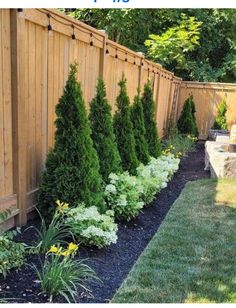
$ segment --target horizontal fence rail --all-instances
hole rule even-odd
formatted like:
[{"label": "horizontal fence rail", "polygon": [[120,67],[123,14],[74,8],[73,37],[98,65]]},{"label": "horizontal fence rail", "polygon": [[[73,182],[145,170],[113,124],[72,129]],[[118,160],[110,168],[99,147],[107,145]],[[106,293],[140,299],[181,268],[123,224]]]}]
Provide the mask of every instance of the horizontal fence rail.
[{"label": "horizontal fence rail", "polygon": [[146,60],[142,54],[133,51],[108,39],[106,33],[95,29],[83,23],[54,10],[48,9],[25,9],[20,13],[14,9],[0,9],[0,131],[0,211],[12,207],[12,216],[7,222],[7,228],[27,223],[27,215],[35,208],[40,178],[48,150],[53,147],[55,128],[55,107],[62,93],[69,71],[69,65],[76,61],[78,65],[78,79],[81,83],[87,110],[90,102],[95,95],[97,78],[102,77],[106,83],[107,95],[113,114],[116,109],[116,99],[119,90],[118,83],[124,73],[127,80],[128,93],[132,103],[138,89],[142,91],[145,83],[150,79],[153,83],[156,119],[160,136],[163,137],[169,117],[176,121],[180,113],[185,98],[192,92],[196,101],[198,127],[199,125],[201,136],[205,137],[214,117],[216,108],[221,98],[226,96],[230,99],[229,122],[235,121],[235,85],[208,84],[210,88],[202,88],[202,84],[185,82],[156,63]]}]

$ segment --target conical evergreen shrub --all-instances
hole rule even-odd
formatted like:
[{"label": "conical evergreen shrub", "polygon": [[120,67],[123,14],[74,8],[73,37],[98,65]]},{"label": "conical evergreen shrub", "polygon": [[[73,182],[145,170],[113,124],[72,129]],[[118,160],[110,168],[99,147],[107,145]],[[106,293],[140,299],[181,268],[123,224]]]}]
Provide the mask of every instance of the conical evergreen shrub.
[{"label": "conical evergreen shrub", "polygon": [[46,168],[43,174],[39,194],[39,208],[42,214],[48,217],[54,213],[55,201],[58,200],[69,203],[72,206],[77,206],[79,202],[84,202],[88,206],[97,205],[102,211],[104,205],[102,189],[102,180],[99,171],[99,162],[96,151],[93,146],[93,142],[91,138],[91,131],[85,108],[81,87],[76,78],[77,69],[76,65],[71,65],[69,76],[62,96],[56,108],[57,119],[55,123],[56,124],[55,143],[54,149],[49,153],[46,162]]},{"label": "conical evergreen shrub", "polygon": [[94,144],[96,150],[100,161],[100,171],[104,180],[107,181],[110,173],[117,173],[122,171],[121,164],[121,160],[118,149],[113,128],[113,122],[111,112],[111,108],[107,101],[106,96],[106,91],[104,81],[101,79],[99,79],[97,85],[97,92],[95,97],[90,104],[90,113],[89,118],[92,131],[92,137]]},{"label": "conical evergreen shrub", "polygon": [[226,114],[227,110],[227,105],[225,100],[224,100],[219,104],[217,112],[217,116],[216,117],[212,128],[215,129],[226,130],[228,129],[227,122]]},{"label": "conical evergreen shrub", "polygon": [[114,127],[118,148],[122,162],[122,166],[124,170],[128,170],[132,174],[136,174],[136,168],[140,165],[136,155],[135,146],[135,140],[133,131],[133,127],[131,119],[130,108],[130,102],[129,98],[127,94],[126,80],[123,74],[121,81],[119,83],[120,88],[120,92],[117,98],[116,104],[117,106],[117,110],[114,116]]},{"label": "conical evergreen shrub", "polygon": [[178,131],[182,134],[190,134],[196,136],[197,136],[197,128],[195,118],[193,115],[195,113],[192,111],[195,110],[195,105],[193,110],[193,103],[191,96],[189,96],[186,100],[183,106],[183,110],[182,111],[179,119],[177,124],[178,128]]},{"label": "conical evergreen shrub", "polygon": [[144,164],[146,164],[149,162],[150,158],[149,159],[148,145],[145,137],[146,133],[144,122],[143,108],[141,100],[139,93],[135,96],[133,105],[131,107],[131,117],[133,125],[133,129],[135,140],[135,147],[136,153],[138,160]]},{"label": "conical evergreen shrub", "polygon": [[157,125],[155,119],[155,104],[153,98],[153,93],[152,86],[150,81],[149,81],[144,85],[144,90],[141,101],[142,101],[144,119],[145,133],[145,137],[147,141],[149,154],[153,157],[157,158],[161,153],[161,143],[158,134]]},{"label": "conical evergreen shrub", "polygon": [[196,121],[196,115],[195,117],[196,110],[195,105],[193,100],[193,96],[191,94],[189,98],[190,100],[192,111],[193,121],[194,123],[195,131],[194,135],[196,136],[200,135],[199,134]]}]

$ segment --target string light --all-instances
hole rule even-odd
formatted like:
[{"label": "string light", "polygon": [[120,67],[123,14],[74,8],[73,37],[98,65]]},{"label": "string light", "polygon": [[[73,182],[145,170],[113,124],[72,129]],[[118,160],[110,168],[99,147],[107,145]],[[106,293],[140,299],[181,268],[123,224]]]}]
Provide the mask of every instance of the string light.
[{"label": "string light", "polygon": [[72,40],[75,40],[76,38],[74,31],[74,25],[72,24],[73,33],[72,34]]},{"label": "string light", "polygon": [[93,39],[93,33],[90,33],[90,46],[94,46]]},{"label": "string light", "polygon": [[106,54],[109,55],[108,43],[106,43]]},{"label": "string light", "polygon": [[116,47],[116,52],[115,59],[118,59],[118,52],[117,54],[118,50]]},{"label": "string light", "polygon": [[128,60],[127,55],[128,57],[127,51],[126,54],[125,62],[129,61]]},{"label": "string light", "polygon": [[51,16],[52,15],[48,14],[47,15],[49,19],[48,30],[49,32],[52,31],[51,20],[50,21],[51,17]]},{"label": "string light", "polygon": [[136,57],[134,55],[134,60],[133,64],[136,65]]}]

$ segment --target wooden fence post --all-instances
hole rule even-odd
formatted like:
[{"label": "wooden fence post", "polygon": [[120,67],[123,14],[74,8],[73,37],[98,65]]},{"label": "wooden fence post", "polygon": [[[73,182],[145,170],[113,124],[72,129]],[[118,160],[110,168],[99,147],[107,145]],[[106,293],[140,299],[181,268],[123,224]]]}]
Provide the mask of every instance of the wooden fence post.
[{"label": "wooden fence post", "polygon": [[27,223],[26,200],[26,174],[27,176],[26,167],[26,153],[27,140],[26,127],[25,104],[25,94],[24,90],[25,80],[25,48],[24,44],[25,28],[25,19],[21,17],[16,9],[11,9],[11,65],[12,91],[12,100],[13,146],[13,169],[14,179],[13,184],[14,188],[14,192],[17,196],[17,206],[19,210],[19,213],[16,219],[16,225],[23,225]]}]

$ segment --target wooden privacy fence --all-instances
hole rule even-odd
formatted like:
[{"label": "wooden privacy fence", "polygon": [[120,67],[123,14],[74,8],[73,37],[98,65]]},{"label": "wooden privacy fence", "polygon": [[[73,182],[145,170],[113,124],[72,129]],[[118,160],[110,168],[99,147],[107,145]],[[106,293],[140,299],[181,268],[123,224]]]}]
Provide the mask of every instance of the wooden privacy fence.
[{"label": "wooden privacy fence", "polygon": [[[55,107],[62,93],[68,75],[70,63],[77,61],[79,66],[78,79],[81,82],[87,109],[89,108],[89,103],[95,94],[97,78],[101,77],[105,80],[108,99],[114,113],[116,99],[119,90],[118,82],[124,72],[127,79],[128,94],[132,102],[138,88],[142,89],[149,78],[153,83],[156,119],[160,136],[163,136],[168,118],[177,119],[183,100],[188,94],[185,90],[185,85],[182,80],[156,63],[148,61],[140,53],[136,53],[108,39],[106,34],[60,13],[54,10],[42,9],[26,9],[21,12],[14,9],[0,9],[0,172],[0,211],[12,207],[12,216],[7,222],[7,227],[26,224],[27,216],[34,208],[41,174],[48,150],[53,146],[55,126]],[[201,116],[198,121],[201,127]],[[202,108],[201,114],[205,114]]]},{"label": "wooden privacy fence", "polygon": [[227,114],[226,112],[228,128],[230,129],[231,125],[236,123],[236,84],[212,83],[188,82],[182,82],[180,90],[178,106],[178,116],[179,118],[183,105],[183,104],[187,97],[192,94],[195,103],[196,109],[196,117],[199,133],[199,139],[205,140],[208,135],[208,131],[212,126],[214,122],[215,117],[217,113],[217,108],[219,104],[222,100],[225,100],[227,105]]}]

